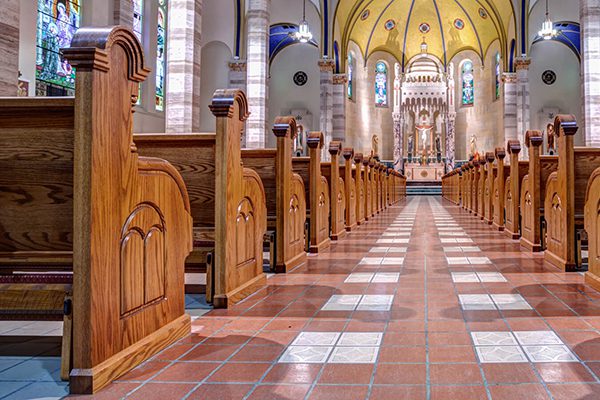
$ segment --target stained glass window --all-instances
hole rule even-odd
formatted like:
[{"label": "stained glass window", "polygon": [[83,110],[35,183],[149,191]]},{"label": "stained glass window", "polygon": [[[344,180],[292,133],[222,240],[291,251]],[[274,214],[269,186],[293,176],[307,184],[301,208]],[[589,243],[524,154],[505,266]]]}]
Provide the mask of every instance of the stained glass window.
[{"label": "stained glass window", "polygon": [[59,49],[69,47],[73,37],[80,24],[80,0],[38,0],[36,51],[36,96],[61,96],[74,94],[75,80],[75,72],[71,65],[62,57]]},{"label": "stained glass window", "polygon": [[349,99],[353,99],[353,89],[354,84],[353,77],[353,68],[354,70],[353,59],[352,54],[348,54],[348,81],[347,92],[347,96]]},{"label": "stained glass window", "polygon": [[381,107],[386,107],[388,103],[387,94],[388,90],[387,73],[387,65],[383,62],[379,61],[376,65],[375,86],[375,102],[376,106]]},{"label": "stained glass window", "polygon": [[166,26],[166,6],[167,0],[158,0],[157,42],[156,74],[156,90],[155,97],[156,103],[155,107],[157,111],[164,111],[164,97],[165,71],[166,67],[165,62]]},{"label": "stained glass window", "polygon": [[500,53],[496,53],[495,62],[495,100],[497,100],[500,98],[501,90],[501,62]]},{"label": "stained glass window", "polygon": [[462,102],[463,106],[472,106],[474,103],[474,83],[473,68],[473,64],[470,60],[466,60],[463,64],[461,73],[462,87]]},{"label": "stained glass window", "polygon": [[143,0],[132,0],[133,6],[133,30],[140,42],[142,42],[143,28]]}]

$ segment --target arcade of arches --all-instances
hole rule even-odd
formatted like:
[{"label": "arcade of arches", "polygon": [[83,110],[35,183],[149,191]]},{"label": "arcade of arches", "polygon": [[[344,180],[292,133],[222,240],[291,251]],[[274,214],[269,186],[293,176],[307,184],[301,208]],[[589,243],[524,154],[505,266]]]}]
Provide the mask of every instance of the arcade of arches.
[{"label": "arcade of arches", "polygon": [[[301,243],[302,260],[284,274],[275,267],[280,216],[269,209],[270,197],[293,190],[294,183],[276,188],[260,174],[245,170],[240,176],[260,175],[264,209],[245,213],[251,197],[235,207],[239,219],[258,230],[258,217],[267,214],[263,248],[266,284],[235,305],[220,311],[208,300],[217,245],[202,253],[202,265],[190,273],[186,265],[186,310],[192,317],[190,334],[101,389],[106,398],[183,398],[214,399],[600,399],[600,294],[582,273],[593,263],[591,254],[600,254],[600,228],[593,237],[590,220],[600,227],[600,213],[574,204],[574,268],[559,268],[543,251],[552,248],[548,213],[560,213],[566,203],[534,195],[536,190],[519,192],[538,172],[537,192],[572,180],[576,199],[600,189],[574,173],[563,179],[563,139],[570,123],[554,123],[558,116],[572,115],[577,127],[571,138],[575,166],[588,163],[600,168],[600,155],[592,151],[587,159],[577,159],[579,148],[600,148],[600,0],[3,0],[0,11],[0,145],[3,118],[14,110],[4,98],[76,97],[81,87],[75,85],[81,70],[82,77],[103,62],[104,55],[87,64],[75,57],[72,66],[67,56],[79,29],[121,25],[139,43],[145,68],[127,71],[130,82],[142,81],[132,94],[134,138],[151,142],[159,133],[178,137],[204,132],[198,142],[216,132],[222,98],[214,94],[220,89],[240,89],[246,106],[240,150],[237,137],[227,142],[251,168],[259,157],[279,152],[283,142],[280,116],[294,116],[292,157],[307,163],[320,157],[330,176],[319,176],[333,189],[332,180],[339,180],[347,194],[351,184],[342,182],[362,167],[407,181],[409,196],[398,189],[397,199],[382,186],[379,211],[374,209],[367,223],[344,226],[351,217],[347,207],[341,211],[342,236],[334,232],[334,214],[324,215],[327,249],[313,252],[310,225],[317,223],[313,207],[341,201],[339,192],[320,196],[313,205],[309,194],[318,184],[297,171],[307,201],[285,204],[290,213],[306,212],[308,220],[295,229],[306,242]],[[71,385],[59,379],[65,371],[63,349],[33,336],[64,336],[66,321],[6,320],[3,293],[13,290],[15,271],[26,275],[37,269],[16,270],[31,261],[28,232],[15,238],[5,222],[14,216],[0,210],[0,399],[60,398],[76,392],[71,370]],[[212,188],[189,189],[193,213],[195,199],[210,197],[210,224],[193,222],[193,246],[237,234],[239,231],[216,228],[208,234],[197,229],[214,229],[220,188],[215,188],[220,145],[211,148]],[[0,175],[0,208],[36,198],[11,187]],[[72,202],[77,194],[56,198],[58,181],[39,186],[49,202]],[[34,165],[38,153],[25,152],[22,158],[0,151],[0,169],[27,158]],[[523,203],[533,204],[534,242],[528,241]],[[75,268],[73,247],[77,229],[60,235],[69,246],[69,266],[58,273]],[[245,241],[234,253],[246,263],[257,261]],[[516,232],[508,229],[508,200],[516,201]],[[157,144],[141,143],[139,154],[168,159],[152,153]],[[291,157],[278,156],[272,175]],[[508,190],[508,172],[516,183],[517,194]],[[489,214],[482,205],[489,187]],[[551,21],[546,38],[540,30]],[[6,269],[7,259],[19,266]],[[120,300],[127,297],[122,281]],[[169,149],[173,155],[190,149]],[[123,341],[131,332],[119,331]],[[57,263],[50,263],[53,277]]]}]

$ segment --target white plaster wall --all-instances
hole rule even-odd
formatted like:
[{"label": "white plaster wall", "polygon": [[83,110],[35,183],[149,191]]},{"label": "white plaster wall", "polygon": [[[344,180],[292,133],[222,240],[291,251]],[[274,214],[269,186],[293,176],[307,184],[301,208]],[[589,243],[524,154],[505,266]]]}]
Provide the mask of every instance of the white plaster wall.
[{"label": "white plaster wall", "polygon": [[[294,44],[281,51],[273,61],[270,70],[269,86],[268,115],[267,125],[268,129],[267,138],[267,147],[275,147],[275,137],[271,132],[270,128],[276,117],[282,115],[288,115],[292,109],[301,109],[308,110],[312,115],[312,126],[304,126],[311,131],[319,130],[320,104],[320,70],[318,64],[320,56],[319,51],[315,46],[304,44]],[[299,71],[304,71],[308,76],[308,82],[303,86],[297,86],[293,81],[293,75]]]},{"label": "white plaster wall", "polygon": [[[302,1],[298,0],[293,1],[287,0],[271,0],[271,11],[270,24],[272,25],[278,23],[292,23],[297,25],[300,21],[302,17]],[[306,3],[306,20],[308,21],[313,38],[320,46],[321,43],[321,17],[315,5],[308,1]]]},{"label": "white plaster wall", "polygon": [[[581,114],[582,107],[581,98],[581,81],[579,60],[572,51],[562,44],[555,42],[539,42],[531,47],[531,57],[532,61],[529,72],[530,88],[531,129],[545,130],[545,124],[541,123],[538,114],[545,108],[555,108],[564,114],[574,114],[581,126],[583,122]],[[552,85],[546,85],[542,80],[542,73],[547,70],[553,70],[557,76],[557,81]],[[583,131],[581,130],[575,135],[575,144],[584,145]]]},{"label": "white plaster wall", "polygon": [[235,12],[233,0],[204,0],[202,6],[202,24],[201,45],[203,46],[211,42],[216,41],[222,42],[229,47],[231,53],[233,53],[235,37]]},{"label": "white plaster wall", "polygon": [[209,43],[202,47],[201,60],[201,95],[200,126],[201,132],[214,132],[216,128],[216,119],[208,107],[211,102],[215,90],[228,87],[228,63],[232,56],[230,49],[227,44],[219,41],[215,41]]},{"label": "white plaster wall", "polygon": [[[468,158],[469,146],[471,135],[475,134],[477,138],[477,147],[479,152],[483,154],[489,151],[493,151],[497,147],[504,147],[503,116],[503,92],[499,99],[495,101],[494,90],[495,75],[494,70],[496,53],[501,49],[497,40],[490,48],[485,59],[485,67],[482,66],[479,56],[471,51],[466,51],[459,54],[452,60],[455,66],[456,91],[455,95],[457,107],[455,142],[455,160],[464,160]],[[462,107],[461,63],[468,58],[473,62],[474,70],[475,99],[473,107]]]}]

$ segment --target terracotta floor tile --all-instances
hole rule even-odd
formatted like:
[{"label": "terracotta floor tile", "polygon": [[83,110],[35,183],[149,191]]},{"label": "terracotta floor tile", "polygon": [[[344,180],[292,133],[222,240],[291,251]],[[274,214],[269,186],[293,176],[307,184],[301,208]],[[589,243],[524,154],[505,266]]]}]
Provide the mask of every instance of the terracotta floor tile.
[{"label": "terracotta floor tile", "polygon": [[314,382],[323,366],[320,364],[275,364],[263,381],[266,383],[279,383],[302,384],[309,384]]},{"label": "terracotta floor tile", "polygon": [[379,362],[384,363],[426,363],[426,349],[423,345],[419,347],[412,347],[390,348],[384,348],[380,351],[379,356]]},{"label": "terracotta floor tile", "polygon": [[600,399],[600,384],[572,384],[566,385],[550,384],[548,387],[552,395],[555,400],[572,400],[576,399],[587,400]]},{"label": "terracotta floor tile", "polygon": [[209,378],[208,382],[257,382],[268,369],[271,364],[251,363],[228,363],[222,367]]},{"label": "terracotta floor tile", "polygon": [[260,346],[246,345],[231,358],[231,361],[252,362],[270,362],[275,361],[283,352],[286,347],[282,345],[270,346]]},{"label": "terracotta floor tile", "polygon": [[374,381],[375,384],[405,384],[420,385],[426,383],[426,367],[422,364],[378,364]]},{"label": "terracotta floor tile", "polygon": [[161,361],[151,361],[143,364],[132,370],[123,376],[119,378],[119,381],[144,381],[156,374],[169,365],[169,362]]},{"label": "terracotta floor tile", "polygon": [[475,353],[472,346],[453,346],[447,347],[429,346],[429,362],[434,363],[472,363],[476,362]]},{"label": "terracotta floor tile", "polygon": [[368,400],[388,400],[395,399],[426,400],[427,395],[425,386],[398,386],[392,387],[378,386],[374,386],[371,391],[371,395]]},{"label": "terracotta floor tile", "polygon": [[436,385],[451,384],[482,384],[482,377],[478,364],[431,364],[430,369],[431,383]]},{"label": "terracotta floor tile", "polygon": [[201,344],[181,358],[182,361],[223,361],[230,357],[233,353],[239,349],[239,346],[235,345],[225,345],[221,346],[217,345],[211,345]]},{"label": "terracotta floor tile", "polygon": [[550,397],[543,386],[538,384],[518,384],[520,385],[498,386],[490,386],[489,389],[493,399],[516,399],[539,400],[543,400],[550,399]]},{"label": "terracotta floor tile", "polygon": [[374,366],[373,364],[326,364],[318,381],[319,384],[369,384],[372,377]]},{"label": "terracotta floor tile", "polygon": [[543,380],[548,383],[581,382],[596,382],[595,378],[588,371],[583,364],[577,363],[537,363],[535,366]]},{"label": "terracotta floor tile", "polygon": [[153,381],[163,381],[186,382],[199,382],[204,379],[221,364],[217,363],[182,362],[181,362],[176,362],[167,368],[154,378]]},{"label": "terracotta floor tile", "polygon": [[203,400],[207,399],[214,400],[240,400],[254,387],[251,385],[238,384],[234,385],[210,384],[204,384],[192,392],[188,398],[195,400]]},{"label": "terracotta floor tile", "polygon": [[364,400],[368,392],[368,386],[346,386],[348,385],[323,386],[317,385],[310,394],[309,399],[312,400]]},{"label": "terracotta floor tile", "polygon": [[[259,385],[248,398],[248,400],[280,400],[303,399],[310,388],[310,385]],[[210,400],[214,400],[211,397]]]},{"label": "terracotta floor tile", "polygon": [[139,400],[159,400],[181,398],[191,391],[196,386],[195,384],[173,383],[146,383],[146,384],[129,396],[126,399]]},{"label": "terracotta floor tile", "polygon": [[484,400],[488,399],[484,386],[433,386],[431,389],[431,400]]},{"label": "terracotta floor tile", "polygon": [[486,380],[490,384],[515,383],[538,383],[539,379],[535,374],[532,366],[528,363],[501,363],[497,364],[482,364],[482,368],[484,372]]}]

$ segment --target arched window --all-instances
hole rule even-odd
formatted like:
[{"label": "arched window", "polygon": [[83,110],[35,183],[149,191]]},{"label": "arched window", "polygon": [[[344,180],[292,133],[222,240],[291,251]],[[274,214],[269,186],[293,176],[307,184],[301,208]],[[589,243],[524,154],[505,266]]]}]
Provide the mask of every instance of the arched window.
[{"label": "arched window", "polygon": [[375,105],[378,107],[387,107],[388,103],[388,80],[387,65],[383,62],[379,61],[376,65],[375,84]]},{"label": "arched window", "polygon": [[348,56],[348,78],[347,95],[348,99],[353,99],[354,81],[354,62],[351,52]]},{"label": "arched window", "polygon": [[462,102],[463,106],[472,106],[474,103],[474,83],[473,68],[473,64],[470,60],[466,60],[463,64],[461,72],[462,92]]},{"label": "arched window", "polygon": [[500,53],[498,52],[495,57],[495,85],[494,90],[495,88],[494,94],[495,92],[495,100],[498,100],[500,98],[501,90],[501,60]]},{"label": "arched window", "polygon": [[156,103],[155,107],[157,111],[163,111],[164,109],[165,74],[166,66],[166,50],[165,46],[166,42],[166,32],[167,14],[166,10],[167,6],[167,0],[158,0],[157,43],[156,72],[156,90],[155,97]]},{"label": "arched window", "polygon": [[133,30],[137,37],[140,42],[142,42],[143,30],[143,0],[132,0],[133,6]]},{"label": "arched window", "polygon": [[65,0],[61,1],[51,0],[38,0],[37,12],[36,53],[36,96],[57,96],[74,95],[75,81],[75,71],[67,61],[60,55],[60,49],[70,46],[73,36],[80,25],[80,0]]}]

